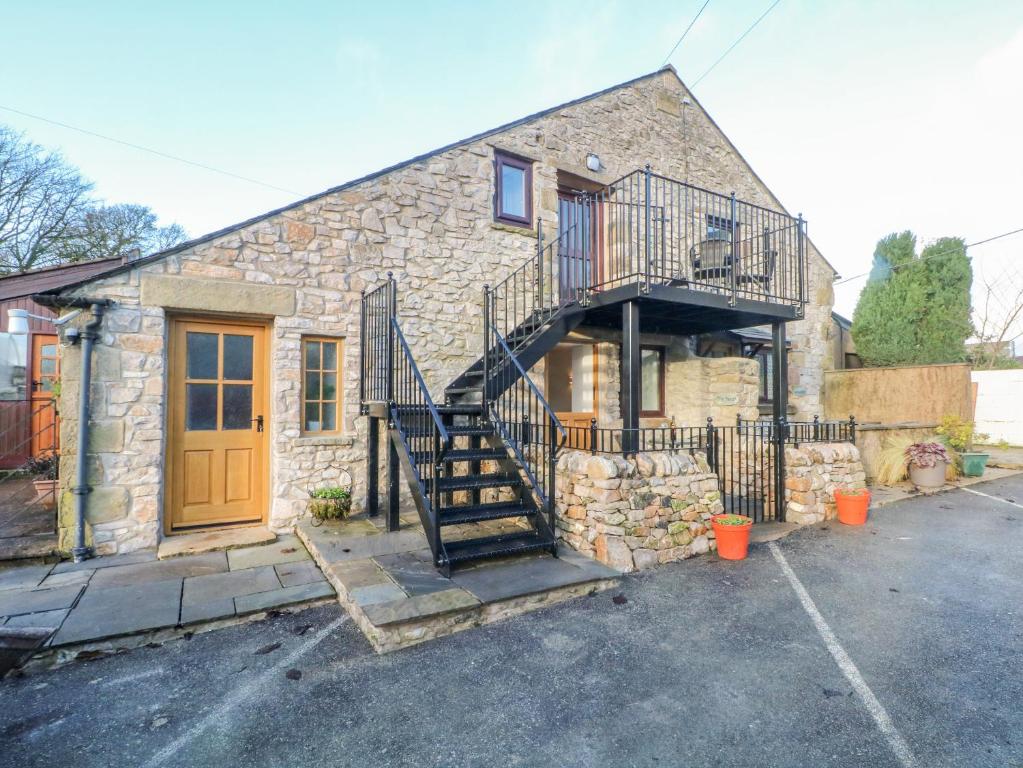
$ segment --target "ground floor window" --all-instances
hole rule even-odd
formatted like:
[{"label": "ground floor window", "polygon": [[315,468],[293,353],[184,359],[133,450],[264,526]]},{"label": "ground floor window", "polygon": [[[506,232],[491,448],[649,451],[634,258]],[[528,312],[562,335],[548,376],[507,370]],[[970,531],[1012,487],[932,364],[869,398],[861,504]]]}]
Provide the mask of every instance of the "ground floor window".
[{"label": "ground floor window", "polygon": [[340,405],[338,382],[339,365],[342,357],[342,341],[338,339],[320,338],[304,338],[302,342],[303,377],[302,406],[302,429],[304,433],[314,434],[333,433],[338,431]]},{"label": "ground floor window", "polygon": [[641,417],[664,417],[665,361],[665,351],[663,347],[651,346],[641,346]]},{"label": "ground floor window", "polygon": [[756,357],[759,363],[759,374],[760,378],[759,395],[759,399],[761,403],[768,403],[773,402],[773,356],[771,350],[763,350],[757,353]]}]

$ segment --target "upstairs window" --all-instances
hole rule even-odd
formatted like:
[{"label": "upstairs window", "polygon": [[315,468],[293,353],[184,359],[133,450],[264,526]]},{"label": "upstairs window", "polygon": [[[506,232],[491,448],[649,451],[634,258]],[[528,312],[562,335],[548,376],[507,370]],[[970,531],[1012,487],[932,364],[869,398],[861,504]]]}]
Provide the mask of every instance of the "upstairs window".
[{"label": "upstairs window", "polygon": [[499,222],[528,226],[532,226],[532,162],[500,152],[495,152],[495,220]]},{"label": "upstairs window", "polygon": [[320,338],[303,338],[302,343],[303,371],[302,414],[302,431],[306,434],[329,434],[338,432],[340,401],[338,386],[338,376],[342,352],[342,343],[340,339]]},{"label": "upstairs window", "polygon": [[707,214],[707,240],[730,241],[732,236],[732,220],[729,218]]}]

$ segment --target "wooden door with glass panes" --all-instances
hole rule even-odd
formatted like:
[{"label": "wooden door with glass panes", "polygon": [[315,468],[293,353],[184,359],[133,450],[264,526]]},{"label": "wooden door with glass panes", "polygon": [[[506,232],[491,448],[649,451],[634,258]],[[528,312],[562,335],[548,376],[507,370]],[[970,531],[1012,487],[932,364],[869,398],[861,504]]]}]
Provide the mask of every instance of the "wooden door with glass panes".
[{"label": "wooden door with glass panes", "polygon": [[267,476],[267,330],[265,325],[206,320],[178,320],[173,323],[170,354],[167,521],[166,532],[233,523],[258,523],[265,519]]},{"label": "wooden door with glass panes", "polygon": [[60,373],[57,336],[49,334],[32,334],[32,344],[30,404],[31,422],[31,456],[38,457],[56,453],[59,447],[59,425],[54,397]]}]

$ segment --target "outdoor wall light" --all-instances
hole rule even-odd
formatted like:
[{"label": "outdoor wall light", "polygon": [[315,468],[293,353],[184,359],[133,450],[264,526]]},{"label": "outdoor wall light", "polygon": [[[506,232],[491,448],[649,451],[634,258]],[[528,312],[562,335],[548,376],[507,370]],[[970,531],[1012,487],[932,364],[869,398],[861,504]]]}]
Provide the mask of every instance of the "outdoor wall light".
[{"label": "outdoor wall light", "polygon": [[605,170],[605,168],[600,159],[596,154],[591,153],[586,156],[586,166],[590,171],[597,172]]}]

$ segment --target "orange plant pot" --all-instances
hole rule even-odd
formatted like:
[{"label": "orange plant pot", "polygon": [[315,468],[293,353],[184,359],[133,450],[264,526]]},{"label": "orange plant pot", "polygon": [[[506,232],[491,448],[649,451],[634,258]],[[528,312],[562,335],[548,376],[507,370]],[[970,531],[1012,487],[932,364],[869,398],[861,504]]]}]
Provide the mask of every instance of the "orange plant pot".
[{"label": "orange plant pot", "polygon": [[834,494],[837,508],[837,514],[839,522],[846,525],[863,525],[867,520],[870,492],[866,490],[850,493],[845,492],[840,489],[836,489]]},{"label": "orange plant pot", "polygon": [[[720,558],[730,560],[740,560],[745,559],[748,553],[749,541],[752,524],[752,519],[744,516],[724,514],[712,516],[711,521],[717,543],[717,551]],[[742,517],[746,522],[740,525],[727,525],[717,522],[722,518],[735,518]]]}]

